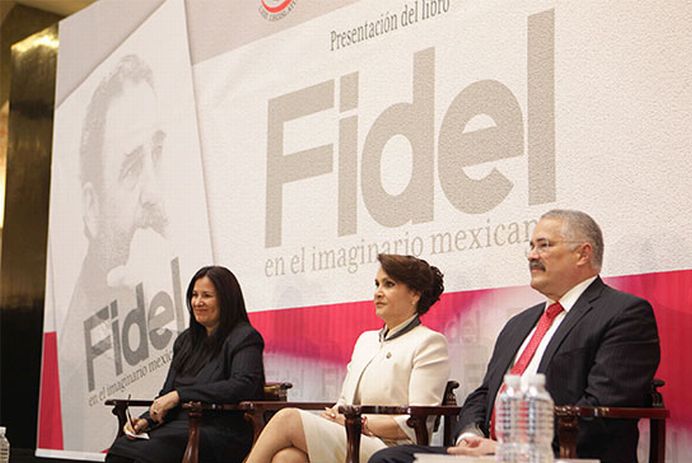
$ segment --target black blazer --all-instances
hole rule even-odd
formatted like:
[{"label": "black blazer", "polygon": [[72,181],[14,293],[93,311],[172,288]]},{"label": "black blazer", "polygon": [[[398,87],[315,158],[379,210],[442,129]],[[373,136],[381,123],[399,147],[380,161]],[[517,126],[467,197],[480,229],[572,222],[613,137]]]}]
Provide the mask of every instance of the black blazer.
[{"label": "black blazer", "polygon": [[[659,338],[652,308],[647,301],[609,287],[598,277],[583,293],[569,312],[550,341],[538,367],[538,372],[546,374],[546,386],[556,405],[627,406],[646,406],[650,404],[650,385],[660,360]],[[536,324],[546,306],[544,302],[526,310],[510,319],[499,334],[482,385],[468,396],[461,411],[456,435],[476,425],[488,436],[490,415],[504,376],[511,366],[522,343]],[[635,421],[591,420],[581,422],[577,448],[578,456],[584,458],[600,458],[602,463],[625,462],[636,462],[638,431]]]},{"label": "black blazer", "polygon": [[[242,322],[234,327],[226,339],[220,353],[206,364],[195,377],[193,381],[186,381],[184,385],[175,386],[178,373],[170,367],[159,397],[175,389],[179,392],[181,404],[190,401],[199,401],[219,403],[235,403],[245,400],[258,400],[263,397],[264,375],[262,354],[264,345],[261,335],[248,323]],[[187,413],[179,406],[169,411],[163,424],[150,431],[150,440],[128,440],[124,435],[116,440],[108,453],[134,459],[138,461],[155,463],[181,460],[187,443],[188,429]],[[242,413],[223,413],[205,415],[200,434],[200,462],[241,462],[250,449],[252,442],[252,428],[243,420]],[[177,353],[186,330],[174,342],[174,358]],[[141,417],[149,418],[148,412]]]}]

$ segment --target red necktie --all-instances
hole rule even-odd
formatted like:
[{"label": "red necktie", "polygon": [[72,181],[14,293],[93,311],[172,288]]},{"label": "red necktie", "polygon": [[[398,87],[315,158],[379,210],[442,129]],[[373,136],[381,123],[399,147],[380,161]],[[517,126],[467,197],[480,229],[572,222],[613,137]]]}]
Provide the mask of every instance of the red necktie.
[{"label": "red necktie", "polygon": [[[510,370],[509,374],[522,376],[534,355],[540,343],[556,317],[564,310],[558,301],[549,306],[543,313],[529,342],[517,361]],[[490,437],[495,440],[495,431],[494,427],[495,415],[495,405],[491,414],[490,425]],[[503,384],[498,393],[498,397],[504,391],[505,385]]]}]

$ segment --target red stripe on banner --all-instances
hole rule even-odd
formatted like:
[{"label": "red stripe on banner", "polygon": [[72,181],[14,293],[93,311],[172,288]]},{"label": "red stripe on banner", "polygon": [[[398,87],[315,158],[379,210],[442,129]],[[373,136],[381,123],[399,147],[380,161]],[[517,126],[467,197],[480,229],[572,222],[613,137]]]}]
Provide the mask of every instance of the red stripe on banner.
[{"label": "red stripe on banner", "polygon": [[301,357],[344,363],[349,361],[351,352],[358,335],[363,331],[369,329],[377,329],[382,323],[375,315],[371,302],[353,302],[347,303],[258,312],[249,314],[253,326],[261,332],[266,342],[266,351],[286,353]]},{"label": "red stripe on banner", "polygon": [[[252,323],[262,334],[266,342],[266,352],[279,352],[307,358],[344,364],[348,362],[357,337],[365,330],[381,329],[383,322],[376,316],[373,301],[360,301],[355,302],[258,312],[249,314]],[[425,325],[440,332],[446,332],[445,328],[449,320],[471,307],[476,299],[490,295],[495,290],[478,290],[473,291],[445,294],[430,313],[425,315]]]},{"label": "red stripe on banner", "polygon": [[[662,357],[657,376],[666,381],[666,386],[662,390],[667,407],[671,410],[671,425],[692,428],[692,380],[685,371],[692,357],[692,270],[675,271],[605,278],[607,282],[617,288],[644,298],[651,302],[655,310],[661,341]],[[262,333],[267,344],[266,351],[282,353],[299,357],[332,362],[344,365],[349,361],[351,352],[356,339],[364,330],[379,329],[383,323],[377,318],[371,301],[355,302],[259,312],[250,314],[253,325]],[[424,324],[449,336],[453,336],[450,331],[467,310],[477,306],[492,311],[507,310],[508,298],[518,307],[528,307],[532,302],[540,302],[542,297],[527,287],[512,287],[447,293],[424,319]]]},{"label": "red stripe on banner", "polygon": [[60,391],[57,348],[57,336],[55,332],[46,332],[43,338],[43,356],[39,404],[38,433],[38,448],[59,450],[63,450],[63,438],[61,416]]}]

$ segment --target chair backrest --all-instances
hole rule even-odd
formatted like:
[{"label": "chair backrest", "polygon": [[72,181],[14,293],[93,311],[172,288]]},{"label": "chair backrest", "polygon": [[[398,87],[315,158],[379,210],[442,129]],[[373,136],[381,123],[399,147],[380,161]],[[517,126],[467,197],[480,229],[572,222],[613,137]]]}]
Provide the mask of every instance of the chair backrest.
[{"label": "chair backrest", "polygon": [[456,393],[454,392],[460,385],[460,383],[454,380],[451,380],[447,382],[444,394],[442,405],[449,405],[453,406],[457,405]]},{"label": "chair backrest", "polygon": [[[447,405],[456,406],[457,404],[456,395],[454,391],[459,387],[460,383],[454,380],[449,380],[446,385],[445,390],[443,396],[442,405]],[[433,431],[436,432],[438,431],[441,420],[441,415],[437,415],[436,419],[435,419]]]},{"label": "chair backrest", "polygon": [[557,430],[561,458],[577,458],[576,449],[580,418],[625,419],[633,420],[650,419],[649,463],[665,463],[666,420],[669,416],[669,411],[665,409],[662,394],[657,390],[665,384],[663,380],[656,378],[651,383],[651,406],[639,408],[631,407],[615,407],[603,406],[599,407],[577,406],[555,406],[555,413],[558,421]]},{"label": "chair backrest", "polygon": [[288,382],[267,382],[264,386],[264,394],[263,401],[287,401],[287,390],[293,387],[292,383]]},{"label": "chair backrest", "polygon": [[650,395],[651,395],[651,407],[664,408],[664,403],[662,394],[657,390],[661,387],[665,385],[665,381],[659,378],[654,378],[651,385]]}]

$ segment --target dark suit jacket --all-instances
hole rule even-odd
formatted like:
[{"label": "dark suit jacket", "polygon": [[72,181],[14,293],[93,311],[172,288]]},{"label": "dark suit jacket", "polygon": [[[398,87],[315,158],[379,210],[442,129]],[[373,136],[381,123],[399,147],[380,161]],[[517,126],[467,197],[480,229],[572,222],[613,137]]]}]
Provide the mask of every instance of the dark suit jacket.
[{"label": "dark suit jacket", "polygon": [[[186,378],[181,381],[176,371],[171,367],[159,396],[163,395],[175,389],[179,394],[181,404],[190,401],[200,401],[218,403],[235,403],[245,400],[259,400],[263,397],[264,375],[262,354],[264,345],[261,335],[247,323],[241,322],[234,327],[224,343],[220,353],[206,364],[194,378]],[[150,432],[151,440],[129,440],[124,436],[115,440],[110,453],[131,458],[137,461],[154,463],[180,461],[187,443],[188,429],[187,413],[178,407],[168,412],[164,423]],[[225,412],[205,417],[201,427],[200,462],[241,462],[252,444],[252,429],[243,419],[242,414]],[[181,339],[186,335],[187,330],[179,336],[174,345],[174,357],[178,351]],[[148,412],[141,417],[149,418]]]},{"label": "dark suit jacket", "polygon": [[[556,405],[627,406],[646,406],[650,404],[650,385],[659,363],[660,353],[658,333],[652,308],[647,301],[609,287],[598,277],[584,292],[569,312],[550,341],[538,367],[538,372],[546,374],[546,386]],[[526,310],[509,320],[499,335],[482,385],[468,396],[461,411],[457,434],[473,426],[478,426],[487,436],[491,411],[505,373],[509,370],[522,343],[537,322],[545,307],[544,302]],[[581,422],[577,450],[580,458],[600,458],[603,463],[635,462],[638,433],[636,422],[616,420],[591,420]]]}]

